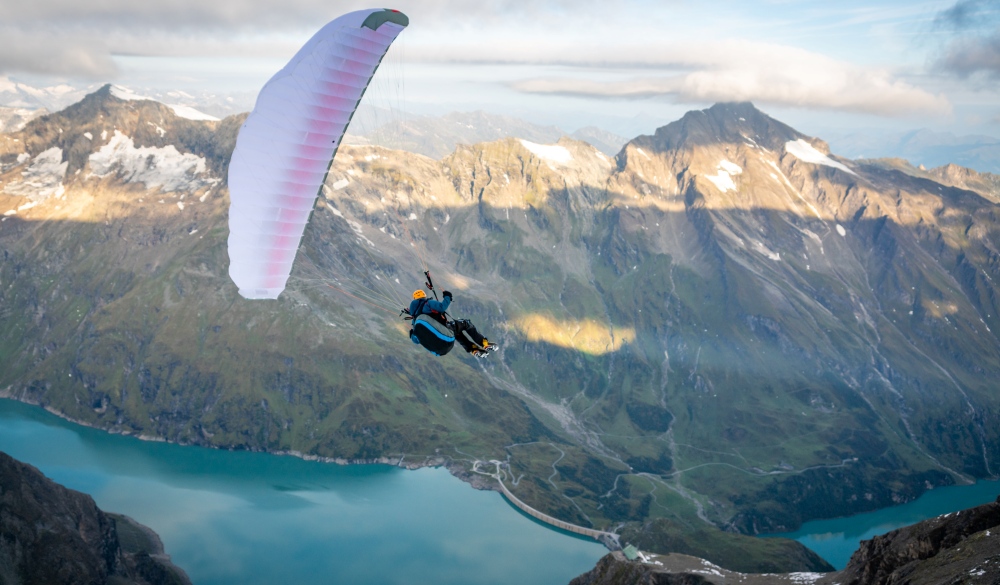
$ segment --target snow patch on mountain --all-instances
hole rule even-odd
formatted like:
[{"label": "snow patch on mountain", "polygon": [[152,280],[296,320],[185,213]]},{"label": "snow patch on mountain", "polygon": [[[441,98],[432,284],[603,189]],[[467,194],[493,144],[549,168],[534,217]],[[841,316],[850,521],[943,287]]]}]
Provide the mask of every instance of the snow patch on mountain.
[{"label": "snow patch on mountain", "polygon": [[705,177],[717,187],[722,192],[734,191],[738,190],[732,178],[733,176],[742,174],[743,170],[741,167],[727,160],[721,160],[717,167],[718,173],[715,175],[710,175]]},{"label": "snow patch on mountain", "polygon": [[218,118],[202,112],[192,107],[188,106],[172,104],[166,104],[174,111],[177,116],[191,120],[208,121],[218,121]]},{"label": "snow patch on mountain", "polygon": [[[218,121],[219,118],[201,112],[189,106],[170,104],[163,104],[173,110],[178,117],[194,120],[205,121]],[[123,100],[140,100],[157,101],[155,99],[137,94],[124,87],[113,85],[110,90],[112,95]]]},{"label": "snow patch on mountain", "polygon": [[827,166],[839,169],[856,176],[856,173],[846,166],[831,159],[817,150],[810,144],[803,139],[799,139],[794,141],[790,141],[785,144],[786,151],[801,160],[805,162]]},{"label": "snow patch on mountain", "polygon": [[18,93],[33,97],[41,97],[49,95],[63,95],[75,91],[73,87],[63,84],[46,88],[37,88],[18,82],[12,80],[7,76],[0,76],[0,92],[4,92],[17,94]]},{"label": "snow patch on mountain", "polygon": [[742,174],[743,170],[740,166],[727,160],[724,159],[718,163],[718,168],[731,175],[735,175]]},{"label": "snow patch on mountain", "polygon": [[205,159],[196,155],[188,153],[182,154],[172,144],[165,147],[136,147],[132,139],[116,129],[113,137],[98,151],[90,155],[89,162],[92,176],[103,177],[115,173],[126,182],[142,182],[150,189],[158,188],[164,192],[186,191],[194,192],[204,187],[214,185],[219,180],[207,176]]},{"label": "snow patch on mountain", "polygon": [[[4,193],[17,196],[28,197],[33,202],[41,202],[52,196],[61,196],[65,191],[62,181],[66,173],[68,162],[63,161],[63,151],[58,147],[52,147],[36,156],[22,172],[22,180],[15,180],[4,186]],[[18,156],[18,161],[23,162],[22,156]]]},{"label": "snow patch on mountain", "polygon": [[78,89],[66,84],[40,88],[31,86],[12,79],[8,76],[0,75],[0,106],[5,106],[13,108],[25,108],[29,110],[38,110],[57,111],[79,100],[87,93],[88,89]]},{"label": "snow patch on mountain", "polygon": [[24,128],[29,121],[36,118],[49,112],[43,108],[33,109],[18,107],[8,107],[0,106],[0,133],[9,133],[16,132]]},{"label": "snow patch on mountain", "polygon": [[768,258],[773,261],[780,261],[780,253],[774,251],[767,246],[761,241],[755,241],[753,242],[755,250]]},{"label": "snow patch on mountain", "polygon": [[523,146],[533,154],[540,158],[549,162],[565,165],[572,161],[573,157],[569,150],[560,145],[542,145],[522,139],[520,141]]}]

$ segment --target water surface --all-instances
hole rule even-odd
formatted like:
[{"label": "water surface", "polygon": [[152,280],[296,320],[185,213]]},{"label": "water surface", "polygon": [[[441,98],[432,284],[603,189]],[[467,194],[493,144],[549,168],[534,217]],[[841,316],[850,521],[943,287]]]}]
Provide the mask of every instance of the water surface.
[{"label": "water surface", "polygon": [[951,513],[995,501],[1000,493],[1000,481],[981,481],[975,484],[941,487],[931,490],[912,502],[872,512],[841,518],[805,522],[797,532],[768,535],[770,536],[792,538],[814,551],[838,569],[844,568],[852,555],[859,547],[860,542],[905,526],[944,514]]},{"label": "water surface", "polygon": [[233,452],[141,441],[72,424],[35,407],[0,398],[0,450],[34,466],[60,484],[90,494],[103,510],[126,514],[158,532],[174,562],[185,570],[196,585],[297,583],[406,584],[560,584],[590,569],[607,550],[599,544],[545,528],[520,514],[497,493],[474,490],[442,469],[407,470],[385,465],[340,466],[259,453]]}]

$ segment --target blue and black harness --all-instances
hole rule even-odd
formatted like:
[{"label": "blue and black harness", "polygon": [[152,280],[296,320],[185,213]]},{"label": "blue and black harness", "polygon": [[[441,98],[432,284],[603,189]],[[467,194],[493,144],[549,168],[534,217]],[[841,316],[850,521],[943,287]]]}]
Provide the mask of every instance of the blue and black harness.
[{"label": "blue and black harness", "polygon": [[438,356],[443,356],[450,352],[455,343],[455,336],[451,329],[448,325],[444,314],[420,313],[413,319],[412,328],[410,332],[411,339],[418,343],[432,353]]},{"label": "blue and black harness", "polygon": [[[416,306],[411,306],[408,319],[412,319],[412,327],[410,331],[411,340],[419,344],[435,355],[442,356],[450,352],[455,342],[455,335],[448,321],[446,310],[450,301],[449,292],[445,290],[445,302],[440,311],[432,309],[425,311],[429,299],[424,298],[416,301]],[[436,297],[437,295],[430,277],[429,271],[424,272],[427,279],[426,285]],[[436,302],[434,306],[439,306]]]}]

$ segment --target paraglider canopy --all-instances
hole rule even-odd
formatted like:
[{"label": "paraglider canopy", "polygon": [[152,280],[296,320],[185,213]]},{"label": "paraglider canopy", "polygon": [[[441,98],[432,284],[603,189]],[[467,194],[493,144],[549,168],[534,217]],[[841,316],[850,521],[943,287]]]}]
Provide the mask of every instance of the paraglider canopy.
[{"label": "paraglider canopy", "polygon": [[230,210],[228,247],[230,258],[230,275],[243,297],[250,299],[275,299],[285,288],[306,224],[347,127],[364,93],[389,46],[409,22],[405,15],[395,10],[375,9],[348,13],[328,23],[301,48],[286,66],[273,76],[262,89],[253,110],[240,130],[229,168]]}]

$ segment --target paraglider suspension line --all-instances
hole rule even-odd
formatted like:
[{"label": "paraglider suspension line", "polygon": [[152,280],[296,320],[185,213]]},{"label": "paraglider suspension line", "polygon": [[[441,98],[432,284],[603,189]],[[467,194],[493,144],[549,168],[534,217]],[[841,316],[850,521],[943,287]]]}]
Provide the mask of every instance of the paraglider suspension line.
[{"label": "paraglider suspension line", "polygon": [[376,304],[355,295],[345,290],[327,283],[327,286],[344,294],[354,299],[361,301],[378,309],[387,312],[391,314],[395,314],[395,310],[390,310],[381,305]]}]

